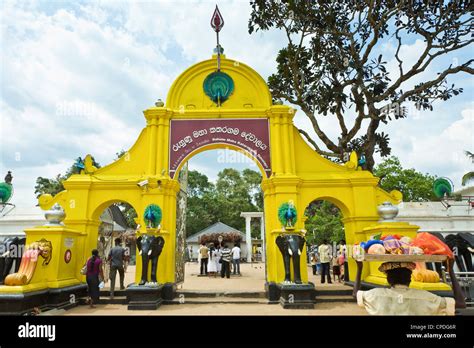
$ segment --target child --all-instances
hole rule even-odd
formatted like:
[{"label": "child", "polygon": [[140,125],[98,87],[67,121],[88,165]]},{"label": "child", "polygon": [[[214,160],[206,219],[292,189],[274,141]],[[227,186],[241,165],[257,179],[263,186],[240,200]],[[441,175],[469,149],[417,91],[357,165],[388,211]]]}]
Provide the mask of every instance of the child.
[{"label": "child", "polygon": [[332,259],[332,263],[333,273],[334,283],[336,280],[336,276],[338,277],[338,281],[341,282],[341,278],[340,277],[341,273],[340,270],[339,257],[335,257],[333,258]]},{"label": "child", "polygon": [[314,275],[318,274],[317,273],[317,257],[315,253],[313,253],[311,257],[311,263],[313,274]]},{"label": "child", "polygon": [[[345,276],[344,270],[344,266],[345,258],[343,254],[341,254],[338,258],[338,262],[340,267],[340,271],[341,275],[340,279],[346,281]],[[340,281],[341,283],[341,280]]]}]

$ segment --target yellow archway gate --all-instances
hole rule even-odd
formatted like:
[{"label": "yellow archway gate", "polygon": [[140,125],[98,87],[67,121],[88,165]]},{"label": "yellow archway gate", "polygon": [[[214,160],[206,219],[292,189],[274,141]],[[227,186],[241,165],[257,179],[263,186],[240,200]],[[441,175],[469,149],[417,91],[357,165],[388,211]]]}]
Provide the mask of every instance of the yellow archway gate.
[{"label": "yellow archway gate", "polygon": [[[181,74],[172,85],[165,104],[161,103],[144,111],[146,123],[135,144],[119,160],[99,169],[87,165],[82,174],[74,175],[64,182],[65,190],[54,197],[42,196],[39,203],[43,209],[50,209],[56,202],[61,205],[66,214],[63,227],[37,227],[26,231],[28,244],[43,238],[53,241],[52,262],[47,266],[38,266],[30,283],[22,286],[0,287],[0,293],[23,293],[47,289],[70,288],[84,283],[84,277],[79,273],[91,251],[97,244],[99,217],[104,208],[115,202],[128,202],[137,212],[142,235],[147,233],[143,215],[145,208],[151,203],[161,207],[163,213],[160,233],[165,242],[158,264],[158,283],[169,286],[168,296],[173,296],[175,277],[176,196],[179,189],[177,174],[184,163],[197,153],[213,148],[225,148],[242,149],[258,163],[263,175],[262,188],[264,193],[267,275],[267,285],[281,283],[284,278],[283,260],[275,240],[283,231],[277,212],[282,203],[293,201],[298,214],[294,232],[304,234],[304,210],[314,199],[326,199],[337,205],[343,213],[347,245],[367,240],[377,230],[383,230],[388,226],[378,223],[377,206],[387,201],[397,204],[401,198],[399,192],[388,193],[377,187],[378,179],[369,172],[357,169],[357,159],[353,158],[343,166],[324,159],[308,146],[293,124],[295,110],[285,105],[273,105],[268,87],[259,74],[245,64],[221,56],[221,71],[227,75],[226,80],[211,81],[210,89],[208,79],[216,70],[216,54],[210,59],[193,65]],[[363,281],[375,284],[386,284],[384,276],[373,265],[364,268]],[[211,100],[209,93],[213,82],[217,85],[230,82],[229,95],[215,101]],[[399,233],[414,236],[418,227],[403,223],[390,223],[390,227]],[[307,283],[306,262],[301,262],[302,283]],[[350,276],[353,281],[356,273],[355,263],[349,259]],[[72,259],[65,264],[63,252],[67,249],[72,252]],[[140,281],[141,263],[137,256],[136,282]],[[446,290],[441,284],[431,286],[430,290]],[[415,282],[414,286],[428,288]]]}]

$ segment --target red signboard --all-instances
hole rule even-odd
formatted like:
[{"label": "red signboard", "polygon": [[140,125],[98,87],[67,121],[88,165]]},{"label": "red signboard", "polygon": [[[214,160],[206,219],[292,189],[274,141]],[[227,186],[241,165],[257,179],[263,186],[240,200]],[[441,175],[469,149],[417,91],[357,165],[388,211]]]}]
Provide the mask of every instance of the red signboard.
[{"label": "red signboard", "polygon": [[205,119],[201,120],[171,120],[170,131],[170,140],[169,173],[173,178],[182,161],[192,153],[203,147],[213,144],[222,144],[240,148],[249,154],[260,163],[268,177],[271,173],[268,119]]}]

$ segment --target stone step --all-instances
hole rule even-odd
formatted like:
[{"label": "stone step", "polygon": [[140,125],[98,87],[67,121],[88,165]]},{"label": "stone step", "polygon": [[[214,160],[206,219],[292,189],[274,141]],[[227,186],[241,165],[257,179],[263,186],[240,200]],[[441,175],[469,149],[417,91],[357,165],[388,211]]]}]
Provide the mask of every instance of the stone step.
[{"label": "stone step", "polygon": [[178,299],[180,296],[186,298],[231,298],[235,297],[244,298],[266,298],[264,291],[223,291],[193,290],[177,290],[177,295]]},{"label": "stone step", "polygon": [[[118,289],[114,290],[114,296],[126,296],[126,290],[121,290]],[[106,289],[102,289],[101,291],[100,289],[100,295],[101,297],[110,296],[110,290]]]},{"label": "stone step", "polygon": [[194,297],[185,299],[177,297],[174,300],[165,302],[168,304],[178,304],[176,305],[183,304],[266,304],[269,302],[265,299],[259,298],[225,297]]},{"label": "stone step", "polygon": [[54,309],[47,310],[39,313],[38,315],[41,316],[50,316],[65,315],[63,314],[67,311],[65,309],[59,308],[52,308]]},{"label": "stone step", "polygon": [[[103,296],[102,293],[99,300],[99,304],[126,304],[128,303],[127,298],[126,296],[114,296],[114,298],[112,299],[108,296]],[[79,301],[79,305],[87,305],[87,298],[80,298]]]},{"label": "stone step", "polygon": [[316,289],[315,292],[317,297],[320,296],[352,296],[352,289]]},{"label": "stone step", "polygon": [[356,298],[355,300],[352,296],[329,295],[323,295],[321,296],[316,296],[316,306],[318,302],[319,303],[338,302],[356,302]]},{"label": "stone step", "polygon": [[128,303],[127,298],[126,296],[115,296],[111,299],[110,297],[101,297],[99,303],[102,304],[126,304]]}]

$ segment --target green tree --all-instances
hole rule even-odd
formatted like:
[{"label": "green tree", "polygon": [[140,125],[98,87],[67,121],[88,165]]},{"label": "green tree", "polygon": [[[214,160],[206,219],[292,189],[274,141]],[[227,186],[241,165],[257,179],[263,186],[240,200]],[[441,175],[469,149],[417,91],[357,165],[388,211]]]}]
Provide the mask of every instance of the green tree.
[{"label": "green tree", "polygon": [[[473,180],[474,180],[474,172],[472,171],[469,172],[463,175],[462,180],[462,186],[464,186],[469,182]],[[474,163],[474,153],[473,153],[469,151],[465,151],[465,155]]]},{"label": "green tree", "polygon": [[[227,168],[218,173],[218,178],[216,182],[216,189],[218,205],[220,209],[219,214],[220,221],[240,230],[244,230],[245,226],[245,220],[239,215],[245,211],[258,211],[258,207],[253,202],[251,194],[251,186],[243,177],[239,171],[231,168]],[[248,173],[247,177],[252,176]]]},{"label": "green tree", "polygon": [[186,218],[186,234],[189,236],[196,233],[217,221],[215,220],[216,198],[215,185],[209,181],[207,176],[194,170],[188,171],[188,182],[187,191],[188,195],[187,199]]},{"label": "green tree", "polygon": [[55,195],[60,192],[64,190],[63,182],[68,178],[64,175],[59,174],[53,178],[37,177],[36,182],[35,189],[35,193],[38,198],[42,194],[48,194]]},{"label": "green tree", "polygon": [[260,172],[249,169],[244,169],[242,172],[242,176],[244,181],[249,189],[254,205],[256,205],[259,211],[263,210],[263,192],[260,187],[262,180],[262,176]]},{"label": "green tree", "polygon": [[[260,173],[247,169],[241,172],[231,168],[227,168],[219,172],[215,185],[209,181],[207,176],[196,171],[189,171],[188,180],[188,191],[186,227],[188,236],[196,233],[214,223],[220,221],[242,231],[245,229],[245,221],[239,214],[244,211],[262,211],[263,207],[263,198],[260,187],[261,177]],[[259,236],[260,233],[258,221],[254,220],[252,224],[252,236]]]},{"label": "green tree", "polygon": [[374,174],[380,178],[379,186],[389,192],[395,189],[403,193],[403,201],[429,201],[438,200],[434,194],[433,189],[433,183],[436,177],[428,174],[421,173],[412,168],[410,169],[404,169],[397,157],[392,156],[375,167]]},{"label": "green tree", "polygon": [[[446,101],[463,90],[447,83],[447,78],[460,72],[474,74],[471,56],[463,62],[458,54],[455,65],[448,58],[442,67],[439,57],[448,55],[473,43],[472,29],[474,20],[472,3],[468,1],[309,1],[287,0],[276,1],[256,0],[250,2],[252,10],[249,22],[249,33],[259,30],[265,31],[275,28],[286,33],[287,45],[281,49],[277,57],[277,72],[268,78],[268,84],[274,99],[283,99],[299,107],[309,120],[315,133],[325,148],[321,147],[304,129],[299,130],[320,154],[342,160],[345,152],[356,150],[359,155],[365,154],[368,168],[371,172],[375,164],[373,154],[378,153],[383,157],[390,155],[389,136],[377,130],[381,124],[406,116],[405,104],[412,101],[419,109],[432,110],[434,100]],[[424,42],[425,46],[414,53],[416,57],[413,62],[404,61],[399,54],[404,45],[418,41]],[[333,117],[339,126],[337,138],[331,136],[322,129],[323,118]],[[441,70],[429,77],[419,78],[425,72],[435,65]],[[387,68],[387,61],[397,61],[397,72],[390,73]],[[394,50],[384,50],[384,55],[379,53],[391,38],[395,44]]]},{"label": "green tree", "polygon": [[206,193],[212,192],[215,189],[213,183],[209,182],[209,180],[207,176],[194,170],[188,172],[188,184],[187,188],[189,197],[202,197]]},{"label": "green tree", "polygon": [[305,223],[305,227],[307,231],[306,238],[308,243],[320,245],[325,239],[331,242],[335,242],[337,243],[344,238],[344,229],[342,221],[342,215],[339,209],[333,204],[327,201],[318,200],[313,202],[306,208],[305,215],[308,217]]}]

